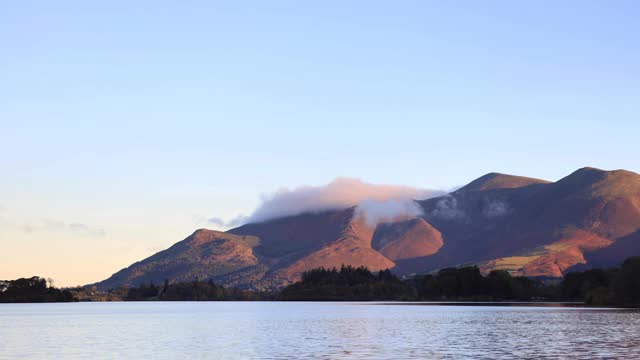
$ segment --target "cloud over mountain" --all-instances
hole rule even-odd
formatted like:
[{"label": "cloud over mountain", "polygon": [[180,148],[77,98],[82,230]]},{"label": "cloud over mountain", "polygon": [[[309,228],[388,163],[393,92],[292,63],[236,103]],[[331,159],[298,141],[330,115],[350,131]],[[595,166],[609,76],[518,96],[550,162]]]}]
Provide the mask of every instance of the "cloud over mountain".
[{"label": "cloud over mountain", "polygon": [[405,186],[378,184],[373,184],[352,178],[338,177],[327,185],[317,186],[304,186],[291,189],[282,189],[264,197],[262,202],[258,207],[248,218],[247,222],[261,222],[276,218],[312,212],[318,212],[361,205],[358,210],[375,222],[375,219],[407,215],[416,216],[420,214],[419,207],[413,204],[413,200],[420,200],[441,195],[445,192],[426,189],[421,189]]},{"label": "cloud over mountain", "polygon": [[230,220],[226,220],[220,217],[213,217],[207,218],[199,216],[194,221],[198,224],[202,224],[206,226],[211,226],[215,228],[222,229],[226,229],[235,227],[247,223],[247,216],[243,215],[238,215]]}]

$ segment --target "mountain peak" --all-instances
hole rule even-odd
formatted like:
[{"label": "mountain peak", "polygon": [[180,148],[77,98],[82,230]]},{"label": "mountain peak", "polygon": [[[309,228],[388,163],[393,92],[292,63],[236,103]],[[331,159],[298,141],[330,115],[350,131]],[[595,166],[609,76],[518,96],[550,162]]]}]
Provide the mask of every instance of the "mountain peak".
[{"label": "mountain peak", "polygon": [[584,177],[591,176],[601,176],[607,173],[605,170],[593,167],[586,166],[578,169],[566,177],[576,176],[580,176]]},{"label": "mountain peak", "polygon": [[571,188],[575,191],[579,191],[583,189],[590,189],[592,195],[596,195],[607,198],[624,196],[640,192],[640,175],[631,171],[623,170],[618,170],[608,171],[590,167],[584,167],[563,178],[556,183],[561,187]]},{"label": "mountain peak", "polygon": [[518,188],[536,184],[541,184],[548,183],[548,181],[533,178],[504,174],[495,172],[491,172],[473,181],[467,185],[457,190],[457,192],[472,191],[479,191],[495,189]]},{"label": "mountain peak", "polygon": [[213,230],[205,228],[200,228],[196,230],[195,230],[193,234],[192,234],[193,236],[205,234],[220,233],[224,233],[221,231]]},{"label": "mountain peak", "polygon": [[628,177],[639,176],[639,174],[626,170],[622,169],[612,170],[605,170],[593,167],[587,167],[589,166],[578,169],[574,172],[565,178],[574,177],[585,177],[589,176],[598,177],[603,177],[607,176],[612,177]]},{"label": "mountain peak", "polygon": [[615,177],[620,176],[626,177],[633,176],[639,176],[639,174],[626,170],[622,169],[612,170],[605,170],[593,167],[587,167],[583,167],[575,171],[566,177],[564,178],[575,178],[582,177],[580,178],[591,177],[602,177],[611,176]]},{"label": "mountain peak", "polygon": [[228,235],[226,233],[222,231],[212,230],[204,228],[200,228],[193,232],[191,236],[189,237],[198,238],[206,238],[220,236],[224,236]]},{"label": "mountain peak", "polygon": [[606,172],[605,170],[598,168],[589,166],[585,166],[577,170],[575,171],[577,172]]}]

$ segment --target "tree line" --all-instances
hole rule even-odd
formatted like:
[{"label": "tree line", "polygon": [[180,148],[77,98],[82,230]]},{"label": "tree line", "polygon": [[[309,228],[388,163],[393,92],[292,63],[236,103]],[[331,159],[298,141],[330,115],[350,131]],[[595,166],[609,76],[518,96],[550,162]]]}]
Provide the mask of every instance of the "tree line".
[{"label": "tree line", "polygon": [[204,281],[196,279],[190,282],[182,282],[170,283],[167,278],[162,286],[157,286],[152,282],[148,284],[142,284],[136,287],[129,288],[124,299],[126,301],[143,301],[147,300],[168,301],[238,301],[267,300],[271,299],[269,294],[242,290],[235,288],[229,288],[216,284],[212,280]]},{"label": "tree line", "polygon": [[435,273],[402,280],[388,270],[373,272],[365,267],[343,266],[339,269],[318,268],[304,272],[299,281],[286,287],[278,292],[255,292],[226,287],[216,284],[211,280],[197,280],[171,283],[167,278],[161,286],[152,283],[114,289],[105,294],[99,292],[93,297],[86,297],[87,288],[57,289],[39,277],[25,278],[9,281],[0,281],[0,302],[66,302],[82,300],[167,301],[254,301],[258,300],[309,301],[575,301],[597,306],[611,306],[640,307],[640,257],[632,257],[623,262],[620,268],[598,269],[569,273],[561,280],[553,282],[511,275],[505,270],[494,270],[484,276],[476,266],[443,269]]},{"label": "tree line", "polygon": [[505,270],[495,270],[483,276],[477,266],[443,269],[434,274],[418,276],[403,281],[386,269],[375,274],[364,267],[343,266],[339,269],[314,269],[304,273],[300,281],[283,289],[278,296],[279,300],[321,301],[326,300],[344,301],[367,300],[388,301],[392,300],[407,301],[575,301],[597,306],[615,306],[636,307],[640,306],[640,256],[626,259],[620,268],[598,269],[566,274],[562,280],[553,282],[512,275]]},{"label": "tree line", "polygon": [[620,268],[602,269],[596,269],[580,272],[566,274],[560,286],[560,296],[567,299],[582,300],[587,304],[596,305],[635,307],[640,307],[640,257],[633,257],[625,260]]},{"label": "tree line", "polygon": [[33,303],[42,302],[71,302],[77,300],[69,290],[65,289],[59,289],[47,284],[46,279],[35,276],[30,278],[22,278],[14,280],[0,280],[0,303]]}]

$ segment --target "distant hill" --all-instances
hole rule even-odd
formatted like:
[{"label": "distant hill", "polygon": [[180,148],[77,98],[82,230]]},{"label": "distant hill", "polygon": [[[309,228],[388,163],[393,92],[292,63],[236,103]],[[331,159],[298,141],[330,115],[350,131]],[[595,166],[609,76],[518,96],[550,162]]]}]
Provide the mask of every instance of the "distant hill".
[{"label": "distant hill", "polygon": [[583,168],[556,182],[494,173],[485,175],[449,195],[416,202],[424,211],[423,216],[370,225],[352,208],[291,216],[243,226],[224,232],[201,229],[169,248],[124,269],[96,285],[102,289],[153,282],[211,279],[226,286],[254,289],[276,289],[297,280],[303,271],[319,267],[365,266],[374,271],[389,268],[396,274],[403,276],[430,272],[446,267],[476,264],[485,272],[495,269],[505,269],[515,275],[557,277],[575,269],[617,266],[626,258],[640,254],[640,175],[625,170],[607,171],[591,168]]}]

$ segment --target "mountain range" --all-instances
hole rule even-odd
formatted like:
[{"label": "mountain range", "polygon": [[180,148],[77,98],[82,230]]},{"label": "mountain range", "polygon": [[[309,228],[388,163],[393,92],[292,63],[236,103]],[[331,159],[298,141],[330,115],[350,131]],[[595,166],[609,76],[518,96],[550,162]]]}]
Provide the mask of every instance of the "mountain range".
[{"label": "mountain range", "polygon": [[117,272],[107,279],[95,284],[101,289],[152,282],[210,279],[223,285],[256,290],[278,289],[299,279],[303,271],[318,267],[365,266],[374,271],[386,269],[404,277],[431,272],[447,267],[476,264],[484,272],[499,269],[509,270],[512,274],[534,277],[560,277],[573,270],[617,266],[627,257],[640,254],[640,175],[626,170],[606,171],[593,168],[582,168],[556,182],[496,173],[490,173],[449,194],[415,202],[423,213],[419,216],[400,216],[371,224],[354,206],[348,208],[306,213],[247,224],[224,232],[204,229],[197,230],[185,239],[168,248]]}]

